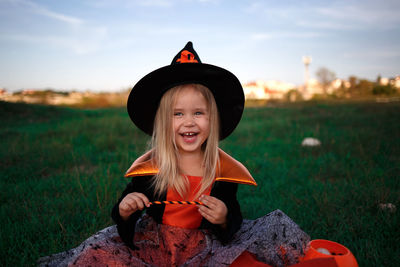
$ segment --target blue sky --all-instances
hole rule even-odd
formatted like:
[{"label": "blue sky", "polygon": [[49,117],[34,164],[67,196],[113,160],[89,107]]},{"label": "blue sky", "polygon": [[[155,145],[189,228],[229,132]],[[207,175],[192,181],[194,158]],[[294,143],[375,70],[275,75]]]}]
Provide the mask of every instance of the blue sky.
[{"label": "blue sky", "polygon": [[308,55],[312,57],[310,72],[312,79],[319,67],[325,67],[336,73],[338,78],[347,78],[351,75],[372,80],[379,74],[385,77],[392,77],[400,74],[400,0],[293,1],[289,0],[262,1],[252,0],[235,1],[231,0],[72,0],[65,1],[0,0],[0,86],[11,91],[32,88],[52,88],[60,90],[73,90],[116,91],[130,88],[142,77],[152,70],[169,64],[176,53],[191,39],[203,63],[213,64],[226,68],[236,74],[242,83],[258,79],[283,81],[301,85],[304,80],[304,69],[301,56]]}]

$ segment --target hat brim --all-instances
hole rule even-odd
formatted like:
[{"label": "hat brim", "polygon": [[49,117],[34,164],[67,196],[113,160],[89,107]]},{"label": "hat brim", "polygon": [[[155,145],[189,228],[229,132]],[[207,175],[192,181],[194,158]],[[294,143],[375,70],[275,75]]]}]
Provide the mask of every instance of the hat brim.
[{"label": "hat brim", "polygon": [[164,93],[171,88],[178,85],[190,83],[197,83],[206,86],[213,94],[218,108],[220,119],[220,141],[231,134],[238,124],[241,118],[244,107],[244,94],[241,84],[235,75],[225,69],[209,64],[199,64],[187,63],[185,64],[178,64],[166,66],[158,69],[148,74],[144,77],[133,87],[128,98],[127,107],[129,116],[136,126],[147,134],[152,135],[155,116],[161,99]]}]

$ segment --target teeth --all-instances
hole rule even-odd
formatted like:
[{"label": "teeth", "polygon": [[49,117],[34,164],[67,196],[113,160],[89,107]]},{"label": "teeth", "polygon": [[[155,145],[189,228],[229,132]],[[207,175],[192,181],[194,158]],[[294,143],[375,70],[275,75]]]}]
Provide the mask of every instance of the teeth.
[{"label": "teeth", "polygon": [[183,133],[184,136],[191,136],[195,135],[195,133]]}]

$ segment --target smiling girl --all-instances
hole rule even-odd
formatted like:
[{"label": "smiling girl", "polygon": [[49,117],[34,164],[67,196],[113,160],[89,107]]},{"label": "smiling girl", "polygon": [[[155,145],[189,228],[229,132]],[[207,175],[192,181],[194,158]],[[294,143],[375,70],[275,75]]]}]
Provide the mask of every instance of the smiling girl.
[{"label": "smiling girl", "polygon": [[[156,70],[142,78],[132,90],[128,100],[128,112],[135,125],[152,136],[151,150],[135,161],[125,176],[132,177],[132,181],[127,187],[113,210],[113,218],[117,225],[119,235],[129,248],[136,261],[157,266],[179,266],[183,265],[200,266],[237,266],[244,262],[261,266],[295,263],[304,252],[309,237],[281,211],[276,211],[255,221],[243,221],[238,201],[236,197],[238,184],[257,185],[247,169],[240,163],[218,148],[218,142],[231,134],[240,121],[244,106],[244,98],[242,86],[236,77],[225,69],[201,62],[190,41],[175,57],[171,65]],[[154,205],[154,201],[198,201],[201,205]],[[146,215],[140,212],[146,208]]]},{"label": "smiling girl", "polygon": [[103,230],[70,253],[69,265],[150,266],[262,266],[282,266],[296,263],[304,254],[309,238],[293,221],[282,212],[277,210],[256,220],[243,220],[237,196],[238,184],[257,185],[250,173],[244,166],[219,148],[217,143],[231,134],[240,121],[244,107],[244,98],[243,89],[238,79],[230,72],[215,65],[202,64],[190,41],[175,57],[171,64],[151,72],[139,81],[132,90],[128,99],[128,113],[135,125],[146,133],[152,136],[151,148],[134,162],[125,175],[132,179],[113,208],[112,217],[116,225]]}]

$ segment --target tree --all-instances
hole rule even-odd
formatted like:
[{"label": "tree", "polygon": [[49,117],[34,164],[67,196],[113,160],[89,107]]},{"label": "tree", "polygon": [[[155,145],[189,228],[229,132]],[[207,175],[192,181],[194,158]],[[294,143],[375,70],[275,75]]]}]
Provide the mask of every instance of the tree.
[{"label": "tree", "polygon": [[396,88],[394,88],[391,84],[385,85],[376,84],[373,86],[372,93],[375,95],[392,95],[396,93]]},{"label": "tree", "polygon": [[358,84],[358,90],[360,94],[365,95],[371,94],[373,89],[373,82],[369,81],[365,79],[361,79]]},{"label": "tree", "polygon": [[324,67],[320,67],[316,73],[316,77],[317,75],[318,79],[322,86],[324,94],[328,93],[327,92],[327,89],[331,83],[336,77],[336,74],[328,69]]},{"label": "tree", "polygon": [[358,93],[357,90],[358,78],[355,76],[350,76],[348,79],[348,80],[350,84],[349,93],[353,96]]},{"label": "tree", "polygon": [[350,76],[349,79],[350,85],[350,89],[354,89],[357,85],[358,81],[358,78],[355,76]]},{"label": "tree", "polygon": [[381,78],[382,80],[380,73],[377,77],[376,81],[376,85],[380,85],[381,83]]},{"label": "tree", "polygon": [[[366,79],[360,79],[355,76],[350,76],[349,79],[350,86],[349,91],[352,96],[356,96],[369,95],[372,93],[374,85],[374,83]],[[379,79],[378,77],[377,81]]]}]

